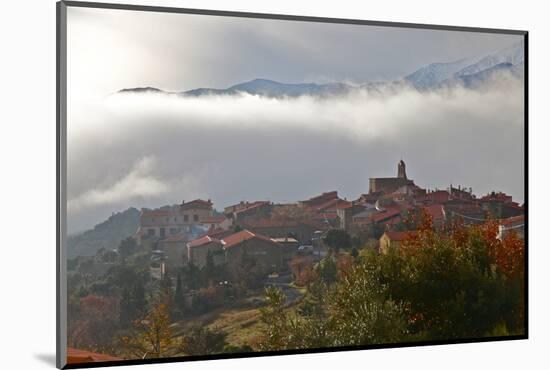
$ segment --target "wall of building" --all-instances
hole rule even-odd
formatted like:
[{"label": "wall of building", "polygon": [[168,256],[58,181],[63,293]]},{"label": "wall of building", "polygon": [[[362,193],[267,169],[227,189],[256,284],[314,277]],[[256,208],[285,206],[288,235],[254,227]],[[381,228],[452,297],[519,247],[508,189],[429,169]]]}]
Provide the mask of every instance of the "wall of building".
[{"label": "wall of building", "polygon": [[256,239],[246,240],[239,244],[226,249],[225,254],[227,264],[230,271],[235,271],[242,260],[243,252],[255,259],[257,264],[261,267],[263,271],[266,275],[273,272],[281,270],[281,260],[282,256],[280,247],[276,243],[254,238]]},{"label": "wall of building", "polygon": [[182,266],[187,263],[187,243],[183,241],[179,242],[165,242],[161,243],[161,248],[165,253],[166,258],[165,263],[166,268],[168,271],[172,271]]},{"label": "wall of building", "polygon": [[192,247],[188,247],[187,253],[189,262],[200,268],[204,267],[206,264],[208,252],[212,253],[214,265],[218,265],[225,262],[225,254],[223,249],[223,245],[219,243],[215,243],[211,242],[200,246]]}]

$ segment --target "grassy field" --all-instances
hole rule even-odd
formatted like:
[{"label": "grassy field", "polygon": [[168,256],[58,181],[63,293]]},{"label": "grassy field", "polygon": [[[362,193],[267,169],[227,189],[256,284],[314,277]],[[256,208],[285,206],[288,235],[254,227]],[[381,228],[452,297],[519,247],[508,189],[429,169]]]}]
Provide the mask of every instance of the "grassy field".
[{"label": "grassy field", "polygon": [[228,344],[236,346],[248,345],[257,351],[257,347],[261,333],[260,329],[261,325],[260,318],[260,311],[256,308],[252,309],[233,309],[220,313],[217,318],[207,325],[208,328],[222,331],[228,334],[226,339]]}]

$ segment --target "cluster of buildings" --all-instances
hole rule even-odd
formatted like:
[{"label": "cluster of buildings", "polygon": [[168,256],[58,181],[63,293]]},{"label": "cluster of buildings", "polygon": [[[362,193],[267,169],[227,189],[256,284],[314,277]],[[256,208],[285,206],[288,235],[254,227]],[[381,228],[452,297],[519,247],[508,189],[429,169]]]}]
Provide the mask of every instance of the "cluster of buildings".
[{"label": "cluster of buildings", "polygon": [[501,220],[499,237],[513,229],[522,236],[524,219],[524,207],[513,201],[512,197],[500,192],[494,192],[479,198],[474,195],[471,188],[450,185],[446,190],[428,190],[420,187],[407,177],[405,164],[402,159],[398,164],[396,177],[370,179],[368,193],[362,194],[355,200],[340,199],[337,191],[330,191],[296,203],[276,204],[267,200],[245,201],[226,207],[220,213],[215,210],[211,201],[198,199],[175,206],[154,210],[142,209],[140,227],[137,234],[138,242],[164,252],[168,270],[191,262],[200,267],[205,266],[209,254],[215,264],[226,263],[230,268],[237,265],[244,253],[253,256],[270,273],[282,270],[297,252],[300,245],[310,245],[330,229],[342,229],[352,233],[359,231],[376,235],[375,230],[382,230],[381,246],[399,244],[406,236],[405,232],[399,231],[410,212],[422,211],[430,215],[436,227],[459,217],[467,223],[482,223],[490,218]]}]

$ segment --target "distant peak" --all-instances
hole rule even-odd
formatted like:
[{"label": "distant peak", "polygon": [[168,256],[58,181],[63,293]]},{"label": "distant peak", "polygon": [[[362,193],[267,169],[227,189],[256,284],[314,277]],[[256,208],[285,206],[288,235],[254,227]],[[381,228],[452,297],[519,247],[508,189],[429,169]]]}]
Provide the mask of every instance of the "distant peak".
[{"label": "distant peak", "polygon": [[142,87],[128,88],[122,89],[117,92],[121,93],[144,93],[148,92],[157,93],[166,93],[166,92],[160,89],[147,86],[149,87]]}]

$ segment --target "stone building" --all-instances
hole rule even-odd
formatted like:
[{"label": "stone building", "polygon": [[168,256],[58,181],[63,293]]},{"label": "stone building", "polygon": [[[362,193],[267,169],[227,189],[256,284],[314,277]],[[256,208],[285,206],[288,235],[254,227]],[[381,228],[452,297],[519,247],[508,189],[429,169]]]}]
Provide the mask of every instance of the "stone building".
[{"label": "stone building", "polygon": [[415,186],[413,180],[408,179],[406,173],[406,166],[404,161],[400,160],[398,164],[398,168],[397,177],[379,178],[369,178],[369,193],[383,192],[387,194],[392,193],[404,186]]},{"label": "stone building", "polygon": [[204,267],[207,262],[207,258],[209,253],[211,254],[214,265],[218,265],[225,262],[225,258],[223,244],[220,240],[207,235],[187,243],[188,261],[200,268]]},{"label": "stone building", "polygon": [[222,240],[227,265],[230,271],[237,271],[242,260],[243,254],[254,258],[256,264],[266,276],[271,273],[280,271],[282,262],[282,254],[281,245],[268,237],[263,235],[258,234],[248,230],[243,230],[227,237]]},{"label": "stone building", "polygon": [[417,233],[410,231],[386,231],[380,239],[379,244],[379,249],[380,253],[384,254],[388,253],[390,249],[396,249],[400,247],[404,241],[414,236]]},{"label": "stone building", "polygon": [[177,234],[175,235],[171,235],[164,239],[159,243],[159,249],[163,251],[165,255],[165,267],[167,271],[174,271],[178,268],[186,264],[187,264],[187,238],[185,234]]},{"label": "stone building", "polygon": [[212,202],[210,200],[206,201],[199,199],[188,202],[183,201],[181,205],[166,207],[157,210],[143,209],[140,216],[140,227],[138,231],[138,241],[141,245],[142,239],[161,240],[172,235],[189,232],[192,226],[201,225],[203,220],[207,220],[212,218],[213,212]]}]

